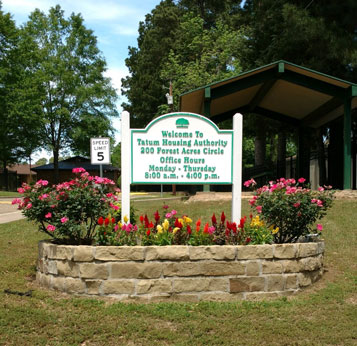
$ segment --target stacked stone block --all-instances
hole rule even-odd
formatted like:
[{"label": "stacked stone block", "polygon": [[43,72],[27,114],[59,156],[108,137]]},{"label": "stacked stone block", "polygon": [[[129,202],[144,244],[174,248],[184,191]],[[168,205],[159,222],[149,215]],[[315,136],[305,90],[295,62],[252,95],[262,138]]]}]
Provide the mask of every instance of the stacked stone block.
[{"label": "stacked stone block", "polygon": [[291,244],[232,246],[152,246],[148,247],[136,246],[131,247],[127,246],[118,247],[110,246],[78,246],[56,245],[43,240],[39,245],[39,256],[37,270],[37,280],[41,286],[73,294],[109,296],[122,300],[146,302],[157,301],[193,301],[208,300],[227,301],[241,299],[255,299],[292,294],[316,281],[323,273],[324,242]]}]

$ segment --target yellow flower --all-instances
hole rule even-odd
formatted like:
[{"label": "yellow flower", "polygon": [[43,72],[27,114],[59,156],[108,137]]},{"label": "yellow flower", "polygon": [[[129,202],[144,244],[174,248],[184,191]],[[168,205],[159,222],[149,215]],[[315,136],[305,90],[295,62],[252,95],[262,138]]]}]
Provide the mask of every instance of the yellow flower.
[{"label": "yellow flower", "polygon": [[163,229],[161,225],[158,225],[157,228],[157,230],[159,234],[162,233],[163,233]]},{"label": "yellow flower", "polygon": [[164,230],[167,231],[169,228],[169,222],[166,218],[162,224]]},{"label": "yellow flower", "polygon": [[183,224],[183,220],[184,219],[180,218],[177,220],[182,224]]},{"label": "yellow flower", "polygon": [[122,224],[119,220],[118,225],[119,229],[123,228],[122,227]]},{"label": "yellow flower", "polygon": [[192,219],[186,216],[184,216],[184,220],[186,223],[187,224],[191,224],[192,223]]},{"label": "yellow flower", "polygon": [[173,230],[173,234],[175,234],[180,228],[179,227],[175,227]]},{"label": "yellow flower", "polygon": [[129,219],[128,218],[126,214],[124,217],[124,222],[127,223]]},{"label": "yellow flower", "polygon": [[279,232],[279,227],[276,227],[276,228],[272,230],[272,234],[275,234]]}]

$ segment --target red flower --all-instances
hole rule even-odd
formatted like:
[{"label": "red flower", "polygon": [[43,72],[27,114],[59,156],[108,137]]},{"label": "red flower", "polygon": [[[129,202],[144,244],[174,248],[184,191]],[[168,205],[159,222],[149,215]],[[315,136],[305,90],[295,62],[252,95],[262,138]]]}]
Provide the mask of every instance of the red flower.
[{"label": "red flower", "polygon": [[224,224],[226,217],[224,213],[224,211],[222,211],[221,218],[221,223]]},{"label": "red flower", "polygon": [[147,236],[150,236],[151,232],[149,228],[146,233]]},{"label": "red flower", "polygon": [[182,228],[183,225],[179,222],[177,218],[175,220],[174,226],[180,228]]},{"label": "red flower", "polygon": [[154,216],[156,223],[158,223],[160,219],[160,216],[158,210],[157,210],[154,215]]},{"label": "red flower", "polygon": [[225,233],[227,237],[230,235],[230,230],[228,229],[226,229]]},{"label": "red flower", "polygon": [[245,217],[240,219],[240,223],[238,227],[242,229],[244,228],[244,225],[246,221],[246,215]]},{"label": "red flower", "polygon": [[251,242],[251,238],[249,237],[246,238],[246,243],[249,244],[247,243]]},{"label": "red flower", "polygon": [[204,228],[203,232],[207,234],[208,232],[209,225],[207,222],[204,227]]},{"label": "red flower", "polygon": [[235,222],[234,221],[231,225],[231,229],[233,232],[234,233],[238,232],[237,231],[237,226]]},{"label": "red flower", "polygon": [[112,218],[111,221],[112,224],[116,223],[115,222],[115,218]]},{"label": "red flower", "polygon": [[215,225],[217,222],[215,214],[213,213],[211,220],[212,220],[212,224]]},{"label": "red flower", "polygon": [[148,228],[153,228],[154,226],[155,225],[151,222],[150,222],[147,227]]},{"label": "red flower", "polygon": [[144,219],[144,216],[142,215],[140,215],[140,219],[139,217],[141,223],[143,223]]},{"label": "red flower", "polygon": [[148,228],[149,226],[149,221],[147,215],[145,214],[144,221],[145,223],[145,227]]},{"label": "red flower", "polygon": [[105,218],[104,222],[105,226],[108,226],[109,222],[109,218]]},{"label": "red flower", "polygon": [[192,233],[192,229],[191,229],[190,225],[187,225],[187,233],[190,235]]},{"label": "red flower", "polygon": [[99,225],[103,225],[104,220],[102,216],[100,218],[99,216],[98,223]]}]

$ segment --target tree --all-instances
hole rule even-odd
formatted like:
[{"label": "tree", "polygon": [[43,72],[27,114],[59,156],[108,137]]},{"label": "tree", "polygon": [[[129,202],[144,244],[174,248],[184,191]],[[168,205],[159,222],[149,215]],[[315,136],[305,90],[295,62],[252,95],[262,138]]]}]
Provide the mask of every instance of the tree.
[{"label": "tree", "polygon": [[238,31],[231,30],[227,25],[220,20],[217,21],[215,26],[205,30],[204,21],[202,18],[188,14],[183,17],[179,29],[179,34],[174,47],[170,52],[168,60],[164,65],[161,74],[162,79],[167,80],[172,80],[173,86],[173,93],[175,101],[175,109],[178,110],[178,96],[182,93],[212,82],[224,79],[237,74],[241,71],[240,63],[241,55],[244,51],[245,33],[243,29]]},{"label": "tree", "polygon": [[121,168],[121,143],[119,143],[113,148],[111,156],[111,162],[113,166]]},{"label": "tree", "polygon": [[311,3],[300,0],[289,1],[285,0],[246,0],[242,12],[242,24],[249,25],[252,30],[249,39],[250,50],[243,62],[244,69],[249,69],[282,59],[320,71],[325,73],[352,81],[356,81],[357,51],[357,27],[355,16],[357,9],[357,3],[352,0],[342,2],[335,0],[330,0],[322,2],[312,1]]},{"label": "tree", "polygon": [[127,97],[128,102],[122,103],[122,107],[131,114],[131,123],[133,127],[139,127],[143,126],[154,118],[159,105],[165,103],[165,93],[163,86],[168,86],[168,81],[164,80],[160,76],[163,64],[167,61],[168,55],[174,45],[180,20],[180,11],[172,0],[164,0],[149,14],[146,15],[145,22],[140,22],[139,27],[138,48],[133,47],[129,47],[129,56],[125,61],[131,75],[122,80],[122,94]]},{"label": "tree", "polygon": [[[59,181],[58,164],[60,151],[70,148],[79,151],[83,149],[82,140],[86,134],[79,130],[84,123],[93,122],[100,124],[102,132],[95,135],[106,135],[110,129],[108,117],[117,115],[115,104],[117,95],[110,83],[110,79],[104,77],[106,63],[97,46],[97,41],[92,31],[85,27],[81,15],[72,13],[68,19],[64,19],[64,13],[58,5],[50,9],[47,17],[43,12],[36,10],[30,15],[29,20],[23,27],[21,44],[27,47],[28,55],[27,59],[29,74],[27,80],[37,92],[36,95],[37,103],[40,107],[42,141],[45,148],[53,152],[54,162],[55,181]],[[89,144],[89,135],[85,141]]]},{"label": "tree", "polygon": [[39,159],[34,163],[39,166],[42,165],[46,165],[48,161],[47,158],[41,158]]}]

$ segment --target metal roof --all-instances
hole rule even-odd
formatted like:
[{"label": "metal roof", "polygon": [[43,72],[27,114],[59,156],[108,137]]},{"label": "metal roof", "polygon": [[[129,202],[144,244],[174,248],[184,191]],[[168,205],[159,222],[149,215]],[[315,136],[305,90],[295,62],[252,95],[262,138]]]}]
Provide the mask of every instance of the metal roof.
[{"label": "metal roof", "polygon": [[204,114],[217,123],[231,117],[236,113],[257,113],[278,120],[296,125],[302,125],[312,127],[319,127],[337,118],[343,114],[345,100],[351,100],[352,109],[357,108],[357,85],[286,61],[281,60],[221,81],[215,82],[180,95],[180,111]]}]

